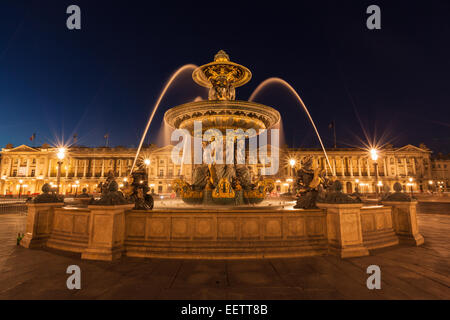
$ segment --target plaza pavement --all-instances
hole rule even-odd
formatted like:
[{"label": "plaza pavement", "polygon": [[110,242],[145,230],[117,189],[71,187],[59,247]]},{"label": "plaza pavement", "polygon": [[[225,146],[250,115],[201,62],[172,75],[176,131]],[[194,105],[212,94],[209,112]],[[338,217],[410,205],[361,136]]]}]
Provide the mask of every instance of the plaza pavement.
[{"label": "plaza pavement", "polygon": [[[16,235],[25,230],[25,216],[18,214],[0,214],[0,299],[450,299],[450,204],[438,204],[441,214],[422,212],[418,214],[419,228],[426,240],[422,247],[400,246],[372,251],[370,256],[343,260],[332,256],[324,256],[283,259],[219,261],[191,260],[147,259],[125,257],[113,263],[81,260],[80,255],[47,249],[26,249],[16,245]],[[382,290],[368,290],[366,286],[367,277],[366,268],[373,263],[381,267]],[[81,267],[81,290],[69,290],[66,286],[66,267],[74,264]]]}]

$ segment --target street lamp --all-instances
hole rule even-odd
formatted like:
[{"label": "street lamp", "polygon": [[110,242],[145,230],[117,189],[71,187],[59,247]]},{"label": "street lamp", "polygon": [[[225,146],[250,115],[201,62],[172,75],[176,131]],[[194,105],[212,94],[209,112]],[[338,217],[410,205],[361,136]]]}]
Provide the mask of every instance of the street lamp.
[{"label": "street lamp", "polygon": [[59,148],[58,151],[57,156],[58,160],[57,165],[58,163],[57,170],[57,194],[59,195],[60,180],[61,170],[61,166],[65,157],[66,148]]},{"label": "street lamp", "polygon": [[144,160],[144,164],[146,165],[147,176],[147,180],[149,180],[149,166],[151,162],[150,159],[148,159],[148,158]]},{"label": "street lamp", "polygon": [[296,163],[296,160],[295,159],[291,159],[290,158],[289,163],[291,167],[291,174],[289,175],[293,176],[294,175],[293,173],[293,169]]},{"label": "street lamp", "polygon": [[359,179],[355,179],[355,192],[358,193],[359,193],[359,187],[358,189],[359,185]]},{"label": "street lamp", "polygon": [[21,193],[23,181],[21,178],[19,181],[19,193],[18,197],[20,198],[21,197]]},{"label": "street lamp", "polygon": [[77,195],[79,184],[80,183],[77,179],[75,183],[76,183],[76,187],[75,198]]},{"label": "street lamp", "polygon": [[409,178],[409,182],[411,197],[413,196],[413,178],[411,177]]},{"label": "street lamp", "polygon": [[[375,149],[373,148],[370,150],[371,158],[374,162],[376,178],[376,180],[377,182],[379,178],[378,169],[378,161],[377,163],[378,157],[378,151]],[[376,190],[377,198],[379,193],[378,187],[378,183],[375,188]]]}]

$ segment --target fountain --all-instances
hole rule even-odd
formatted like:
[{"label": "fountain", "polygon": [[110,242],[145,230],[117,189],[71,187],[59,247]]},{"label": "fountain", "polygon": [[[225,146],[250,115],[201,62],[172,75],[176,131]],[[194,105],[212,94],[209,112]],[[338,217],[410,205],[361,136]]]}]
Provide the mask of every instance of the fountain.
[{"label": "fountain", "polygon": [[[232,145],[233,150],[236,149],[238,135],[230,137],[227,133],[231,130],[244,134],[244,130],[254,130],[255,133],[261,130],[269,129],[280,121],[280,113],[272,108],[255,102],[235,100],[236,94],[235,88],[243,85],[251,79],[251,71],[245,67],[230,61],[229,56],[223,51],[219,51],[214,58],[214,62],[196,68],[192,75],[194,81],[198,84],[209,89],[208,100],[191,102],[174,107],[166,112],[164,118],[166,123],[173,129],[180,129],[187,130],[191,136],[197,137],[217,129],[223,135],[227,135],[227,139],[222,139],[223,146]],[[257,181],[251,181],[251,175],[246,164],[238,163],[236,156],[231,163],[224,164],[216,158],[213,164],[199,164],[194,168],[193,183],[190,184],[181,179],[174,180],[173,186],[185,203],[192,204],[215,205],[231,205],[254,204],[262,202],[267,192],[273,190],[274,184],[272,180],[262,178]],[[201,132],[195,132],[195,122],[201,123]]]},{"label": "fountain", "polygon": [[[219,51],[212,62],[194,69],[190,64],[178,70],[165,86],[153,110],[140,143],[131,172],[120,192],[112,171],[100,188],[103,194],[99,200],[92,200],[87,207],[67,207],[57,196],[49,194],[49,186],[45,185],[41,196],[33,203],[28,203],[27,232],[19,242],[24,248],[45,247],[81,253],[81,259],[104,260],[110,261],[123,256],[158,258],[219,259],[277,258],[332,254],[345,258],[369,255],[369,250],[396,245],[401,240],[418,246],[424,241],[417,228],[415,201],[401,194],[401,187],[397,185],[395,194],[385,196],[382,201],[386,206],[363,206],[362,202],[342,192],[342,184],[333,177],[327,178],[320,169],[313,169],[311,158],[302,160],[302,167],[296,174],[296,191],[299,196],[295,206],[252,205],[262,202],[273,186],[273,180],[262,177],[268,175],[265,169],[255,182],[246,163],[245,140],[249,140],[249,159],[252,143],[256,150],[254,137],[259,134],[260,149],[267,152],[267,140],[261,139],[265,132],[281,121],[280,114],[273,108],[256,102],[236,100],[236,88],[251,80],[251,72],[245,67],[230,61],[229,56],[223,51]],[[193,80],[198,84],[209,89],[209,100],[198,99],[169,109],[164,116],[165,123],[184,137],[194,138],[194,151],[200,151],[200,163],[195,152],[192,184],[179,177],[172,184],[185,204],[200,205],[195,207],[187,205],[177,206],[171,204],[153,209],[153,198],[149,193],[145,157],[138,161],[139,152],[155,113],[164,95],[176,77],[183,71],[193,68]],[[221,161],[220,149],[225,145],[227,151],[226,162]],[[296,94],[315,129],[320,142],[320,137],[306,107]],[[183,160],[191,158],[185,154],[190,146],[182,144]],[[251,99],[267,84],[274,81],[265,82],[257,88]]]}]

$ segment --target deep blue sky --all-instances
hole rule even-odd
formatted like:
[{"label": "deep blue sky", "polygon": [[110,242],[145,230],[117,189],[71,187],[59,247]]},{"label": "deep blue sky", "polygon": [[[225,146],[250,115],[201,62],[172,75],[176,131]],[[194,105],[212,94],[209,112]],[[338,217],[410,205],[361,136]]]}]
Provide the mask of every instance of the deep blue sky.
[{"label": "deep blue sky", "polygon": [[[233,60],[246,66],[254,73],[251,82],[236,91],[238,99],[246,100],[261,81],[274,76],[283,78],[296,88],[309,108],[327,146],[332,146],[332,133],[328,128],[329,122],[335,118],[338,146],[362,146],[358,139],[366,140],[361,128],[365,128],[370,136],[398,146],[423,142],[436,151],[450,152],[450,1],[287,1],[255,2],[211,1],[202,3],[194,1],[171,2],[143,1],[30,1],[10,0],[0,2],[0,146],[30,144],[29,137],[35,132],[37,136],[34,144],[51,143],[64,135],[66,140],[77,132],[80,145],[96,146],[104,144],[103,134],[109,132],[111,145],[136,146],[155,102],[165,82],[177,68],[187,63],[202,64],[210,62],[217,51],[223,48]],[[318,145],[306,117],[293,97],[282,87],[273,87],[260,96],[258,101],[276,107],[282,115],[286,141],[289,145],[299,147],[314,147]],[[178,81],[165,98],[151,128],[150,141],[156,142],[164,111],[173,106],[193,99],[204,92],[187,74]],[[70,32],[66,27],[66,8],[71,4],[80,5],[82,13],[82,30]],[[366,28],[366,7],[377,3],[382,9],[382,30],[371,31]]]}]

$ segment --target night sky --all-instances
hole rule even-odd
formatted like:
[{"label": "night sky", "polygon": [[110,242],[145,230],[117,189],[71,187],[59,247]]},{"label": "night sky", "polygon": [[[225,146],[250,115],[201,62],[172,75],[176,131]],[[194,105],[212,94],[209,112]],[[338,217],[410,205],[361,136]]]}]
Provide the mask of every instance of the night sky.
[{"label": "night sky", "polygon": [[[55,143],[63,138],[66,142],[76,132],[79,145],[100,146],[105,143],[103,136],[109,132],[110,145],[137,146],[154,104],[166,81],[176,69],[187,63],[200,65],[212,61],[214,54],[221,49],[225,50],[233,61],[247,66],[254,76],[246,86],[237,89],[237,99],[246,100],[259,83],[269,77],[282,77],[295,88],[308,106],[326,146],[333,146],[333,133],[327,126],[333,119],[336,124],[337,144],[341,147],[361,147],[374,141],[378,144],[390,142],[395,146],[424,143],[436,152],[450,153],[450,1],[275,1],[267,2],[253,1],[165,2],[147,1],[38,1],[2,0],[0,6],[0,146],[26,144],[38,146],[44,143]],[[281,112],[286,144],[297,147],[318,147],[318,142],[304,113],[292,95],[281,86],[272,86],[255,100],[274,107]],[[192,82],[190,73],[185,73],[170,89],[155,117],[148,140],[156,144],[165,111],[171,107],[206,95],[206,90]],[[66,28],[66,9],[71,3],[81,7],[81,30],[71,31]],[[368,30],[366,26],[366,9],[371,3],[381,6],[381,30]],[[36,132],[35,142],[28,140]]]}]

